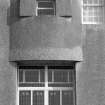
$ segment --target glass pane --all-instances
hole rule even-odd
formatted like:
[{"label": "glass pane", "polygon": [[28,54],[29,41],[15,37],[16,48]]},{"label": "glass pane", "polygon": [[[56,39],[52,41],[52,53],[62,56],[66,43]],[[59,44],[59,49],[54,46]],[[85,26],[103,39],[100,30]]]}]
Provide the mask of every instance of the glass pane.
[{"label": "glass pane", "polygon": [[26,82],[38,82],[39,80],[39,72],[34,70],[35,71],[29,70],[31,71],[27,70],[25,72],[25,78]]},{"label": "glass pane", "polygon": [[19,87],[44,87],[46,85],[43,83],[21,83],[20,82]]},{"label": "glass pane", "polygon": [[31,92],[29,91],[20,91],[19,94],[19,105],[31,105]]},{"label": "glass pane", "polygon": [[54,8],[54,3],[52,2],[45,1],[43,2],[38,2],[38,8]]},{"label": "glass pane", "polygon": [[65,90],[67,91],[62,91],[62,105],[73,105],[73,91],[71,91]]},{"label": "glass pane", "polygon": [[33,105],[44,105],[44,92],[42,91],[33,91]]},{"label": "glass pane", "polygon": [[45,76],[44,70],[40,70],[40,82],[44,82],[45,81],[44,74]]},{"label": "glass pane", "polygon": [[66,71],[54,71],[54,82],[68,82],[68,72]]},{"label": "glass pane", "polygon": [[52,82],[52,71],[50,69],[48,72],[48,81],[51,82]]},{"label": "glass pane", "polygon": [[19,82],[23,82],[23,70],[19,70]]},{"label": "glass pane", "polygon": [[60,105],[60,91],[49,91],[49,105]]},{"label": "glass pane", "polygon": [[64,83],[58,84],[60,83],[49,83],[48,86],[51,87],[73,87],[73,83]]},{"label": "glass pane", "polygon": [[74,71],[69,71],[69,82],[73,82],[73,74],[74,76],[73,72]]},{"label": "glass pane", "polygon": [[38,15],[54,15],[54,9],[38,9]]}]

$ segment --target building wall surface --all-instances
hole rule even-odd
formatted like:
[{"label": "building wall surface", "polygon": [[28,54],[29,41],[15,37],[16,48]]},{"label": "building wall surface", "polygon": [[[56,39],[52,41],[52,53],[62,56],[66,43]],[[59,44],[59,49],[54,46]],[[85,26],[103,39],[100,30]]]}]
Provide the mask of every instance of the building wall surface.
[{"label": "building wall surface", "polygon": [[[25,18],[20,19],[19,14],[19,8],[16,8],[20,5],[19,4],[17,0],[0,0],[0,105],[16,105],[16,94],[17,90],[16,85],[17,85],[16,80],[16,75],[17,69],[15,64],[10,62],[10,60],[31,60],[33,55],[34,57],[33,61],[34,60],[74,60],[81,61],[76,64],[76,93],[77,105],[105,105],[105,70],[104,72],[105,67],[104,63],[105,57],[104,50],[105,52],[105,32],[104,25],[102,26],[81,26],[80,21],[80,9],[80,5],[79,0],[73,0],[74,4],[72,7],[72,10],[73,18],[69,25],[67,20],[57,17],[51,18],[52,22],[50,24],[51,20],[45,22],[49,27],[51,30],[53,26],[56,31],[53,30],[49,31],[50,36],[48,36],[48,32],[43,38],[40,33],[38,34],[39,31],[36,33],[41,36],[40,37],[36,35],[34,37],[35,28],[36,24],[31,22],[37,19],[36,23],[39,24],[38,22],[42,22],[43,24],[43,18],[41,21],[34,17],[30,17],[26,19]],[[47,57],[47,54],[44,58],[41,54],[41,52],[47,52],[48,52],[49,47],[51,52],[52,53],[48,53],[50,57]],[[42,49],[43,46],[44,51],[39,49],[38,52],[40,51],[40,56],[36,58],[37,53],[38,54],[36,50],[41,48]],[[65,26],[66,26],[70,27],[69,32],[66,30]],[[46,29],[41,26],[41,30],[48,30]],[[32,36],[29,38],[30,37],[26,33],[28,32]],[[31,49],[32,50],[28,55],[27,52]],[[55,33],[53,37],[51,32]],[[59,55],[57,54],[61,54],[57,59],[56,57]],[[16,51],[16,55],[15,55],[13,51]],[[38,42],[34,39],[37,38]],[[53,58],[51,55],[53,52]],[[33,52],[36,51],[35,55]],[[56,59],[53,59],[54,56]],[[64,32],[62,31],[60,30],[64,30]],[[76,52],[80,52],[79,54]],[[77,50],[73,50],[76,49],[77,47]],[[77,8],[74,7],[76,6]],[[29,50],[27,49],[30,48]],[[65,52],[62,51],[64,50]]]}]

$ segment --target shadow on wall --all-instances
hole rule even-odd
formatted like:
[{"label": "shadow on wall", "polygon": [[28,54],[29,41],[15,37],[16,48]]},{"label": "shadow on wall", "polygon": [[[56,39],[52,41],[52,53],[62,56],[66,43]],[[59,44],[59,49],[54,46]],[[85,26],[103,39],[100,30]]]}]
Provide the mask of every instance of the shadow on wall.
[{"label": "shadow on wall", "polygon": [[20,0],[10,0],[10,6],[7,11],[7,25],[11,25],[12,24],[18,20],[19,20],[19,10]]}]

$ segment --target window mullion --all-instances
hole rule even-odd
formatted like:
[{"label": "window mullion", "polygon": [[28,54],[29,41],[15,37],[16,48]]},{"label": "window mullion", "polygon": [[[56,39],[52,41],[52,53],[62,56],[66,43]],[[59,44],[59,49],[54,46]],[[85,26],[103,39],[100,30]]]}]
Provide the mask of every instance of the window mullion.
[{"label": "window mullion", "polygon": [[62,90],[60,90],[60,105],[62,105]]},{"label": "window mullion", "polygon": [[41,82],[40,78],[41,78],[40,74],[40,70],[38,72],[39,76],[38,80],[39,78],[38,82],[39,80],[39,84]]},{"label": "window mullion", "polygon": [[48,66],[46,64],[45,69],[45,87],[44,100],[44,105],[48,105],[49,98],[48,93]]},{"label": "window mullion", "polygon": [[33,91],[31,90],[30,89],[31,93],[31,105],[33,105]]},{"label": "window mullion", "polygon": [[25,77],[25,70],[23,70],[23,83],[25,83],[26,82]]}]

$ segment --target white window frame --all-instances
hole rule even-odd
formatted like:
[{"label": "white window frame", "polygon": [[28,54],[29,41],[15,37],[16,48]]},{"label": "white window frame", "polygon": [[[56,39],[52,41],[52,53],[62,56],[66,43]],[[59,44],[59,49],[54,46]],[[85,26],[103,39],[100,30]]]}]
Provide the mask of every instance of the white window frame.
[{"label": "white window frame", "polygon": [[[103,6],[101,4],[95,3],[97,4],[91,3],[93,4],[89,3],[85,4],[84,5],[83,0],[81,0],[81,20],[82,24],[102,24],[104,21],[104,14],[105,10],[104,12],[105,5],[104,7],[105,1],[103,0],[104,3]],[[87,19],[89,19],[89,18],[85,18],[84,13],[83,15],[84,9],[83,10],[84,6],[91,7],[96,6],[97,7],[101,6],[103,9],[102,14],[101,18],[102,17],[102,21],[99,22],[98,20],[98,22],[94,21],[87,21],[89,20],[86,21],[85,22],[83,18]],[[92,18],[93,17],[98,17],[96,16],[93,15],[93,16],[88,15],[90,16],[87,16]],[[100,17],[100,16],[99,17],[98,15],[99,19]],[[93,0],[93,1],[94,1],[95,0]],[[98,1],[99,1],[100,0],[98,0]],[[94,13],[94,12],[93,11],[93,13]],[[93,18],[93,19],[94,19],[95,18]]]},{"label": "white window frame", "polygon": [[[53,1],[46,0],[46,1],[41,0],[43,1],[39,0],[40,1],[37,0],[36,3],[37,4],[36,9],[36,16],[40,16],[38,14],[38,10],[39,10],[43,9],[41,10],[53,9],[54,11],[54,16],[56,13],[56,5],[54,4],[57,4]],[[54,8],[39,8],[38,5],[39,2],[53,2]]]},{"label": "white window frame", "polygon": [[[49,105],[49,100],[48,102],[49,98],[48,100],[49,96],[49,91],[56,91],[56,90],[60,91],[60,105],[62,105],[62,91],[65,90],[69,90],[73,91],[73,101],[74,105],[75,105],[75,100],[76,102],[75,97],[76,97],[75,94],[75,86],[74,88],[75,84],[73,81],[74,85],[73,87],[48,87],[48,67],[46,64],[45,69],[45,86],[43,87],[19,87],[19,77],[18,72],[17,74],[18,76],[18,81],[17,79],[18,82],[17,87],[18,85],[17,92],[17,105],[19,105],[19,92],[22,91],[27,91],[25,90],[29,91],[27,90],[31,91],[31,105],[33,105],[33,93],[32,95],[33,91],[43,91],[44,93],[44,105]],[[19,67],[18,70],[17,73],[18,71],[19,71]],[[73,76],[75,75],[74,73]]]}]

